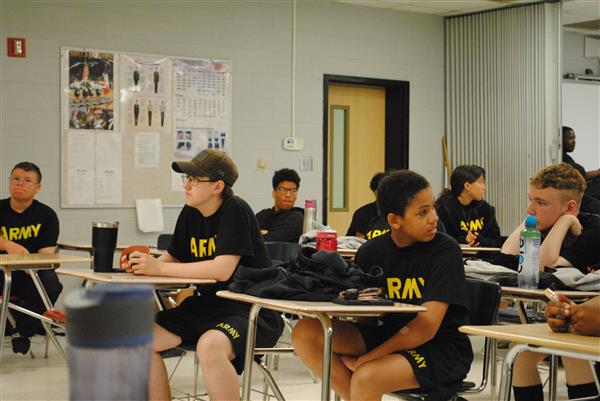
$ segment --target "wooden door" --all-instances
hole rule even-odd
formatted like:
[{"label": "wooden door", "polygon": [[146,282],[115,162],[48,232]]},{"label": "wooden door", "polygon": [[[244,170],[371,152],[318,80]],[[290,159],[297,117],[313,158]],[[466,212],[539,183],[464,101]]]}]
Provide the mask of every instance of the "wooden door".
[{"label": "wooden door", "polygon": [[374,196],[369,187],[369,183],[374,173],[385,170],[385,90],[381,88],[333,84],[328,87],[328,127],[327,184],[327,223],[338,231],[338,235],[345,235],[351,221],[352,215],[357,208],[374,200]]}]

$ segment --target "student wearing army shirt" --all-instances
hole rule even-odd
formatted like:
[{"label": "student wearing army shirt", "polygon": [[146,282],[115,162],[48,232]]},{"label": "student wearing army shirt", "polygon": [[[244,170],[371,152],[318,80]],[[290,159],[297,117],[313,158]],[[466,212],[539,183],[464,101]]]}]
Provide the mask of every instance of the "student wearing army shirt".
[{"label": "student wearing army shirt", "polygon": [[486,187],[485,178],[485,170],[478,166],[472,165],[458,166],[453,172],[450,179],[451,189],[443,191],[436,203],[436,209],[439,217],[447,233],[460,243],[472,246],[497,247],[502,245],[500,229],[495,218],[495,209],[483,199]]},{"label": "student wearing army shirt", "polygon": [[[374,201],[362,206],[355,211],[352,217],[351,223],[346,234],[348,236],[355,236],[361,238],[367,237],[367,234],[370,229],[371,222],[378,217],[379,213],[376,202]],[[377,196],[377,188],[380,182],[388,173],[378,172],[372,177],[369,185],[372,192]]]},{"label": "student wearing army shirt", "polygon": [[[434,207],[434,196],[425,178],[411,171],[403,170],[391,174],[380,183],[377,196],[380,210],[387,218],[391,231],[366,242],[357,252],[356,261],[364,270],[376,265],[384,270],[386,297],[395,301],[425,306],[427,311],[412,315],[391,314],[381,318],[375,327],[344,321],[334,321],[334,331],[332,369],[332,387],[346,400],[380,400],[385,393],[406,389],[418,388],[430,392],[430,400],[446,400],[454,393],[469,370],[473,355],[468,338],[457,330],[464,322],[467,314],[466,285],[461,251],[455,240],[435,230],[438,220]],[[314,319],[302,318],[294,328],[292,338],[297,355],[316,373],[320,373],[323,342],[321,324]]]},{"label": "student wearing army shirt", "polygon": [[303,209],[294,206],[296,201],[301,179],[295,170],[285,168],[275,172],[272,179],[274,207],[262,210],[256,215],[264,241],[292,242],[296,244],[302,234],[304,213]]},{"label": "student wearing army shirt", "polygon": [[[0,253],[16,254],[39,253],[55,253],[59,230],[59,223],[56,213],[48,206],[34,199],[41,188],[42,175],[38,166],[29,162],[20,162],[12,170],[9,179],[9,198],[0,200]],[[46,310],[33,281],[25,271],[15,271],[12,275],[12,282],[11,295],[16,297],[16,302],[25,308],[41,314]],[[18,312],[12,312],[16,322],[16,331],[20,336],[12,337],[12,345],[15,352],[26,354],[30,346],[29,337],[35,334],[45,334],[44,330],[39,320]],[[62,286],[53,270],[39,270],[38,274],[52,303],[54,303],[62,290]],[[4,278],[0,275],[0,285],[3,285]]]},{"label": "student wearing army shirt", "polygon": [[[149,400],[170,400],[170,394],[166,369],[159,352],[182,344],[195,345],[204,380],[210,399],[223,400],[239,400],[239,386],[237,376],[243,369],[249,306],[220,298],[215,295],[216,291],[226,289],[238,265],[257,268],[271,266],[270,261],[254,215],[246,202],[234,195],[231,188],[238,176],[237,166],[224,152],[208,149],[201,152],[190,162],[174,162],[171,169],[183,174],[186,203],[179,216],[168,251],[157,259],[139,252],[132,253],[125,269],[136,274],[213,279],[217,280],[216,284],[199,286],[197,295],[186,298],[179,307],[157,313],[149,385]],[[283,330],[282,321],[276,311],[261,311],[258,321],[257,347],[270,347],[274,345]]]},{"label": "student wearing army shirt", "polygon": [[[528,193],[529,201],[526,213],[537,217],[537,228],[542,234],[542,242],[539,250],[540,270],[547,268],[575,267],[587,275],[589,266],[600,264],[600,217],[592,214],[580,213],[581,200],[587,185],[582,175],[570,164],[562,163],[549,166],[539,171],[530,179]],[[513,388],[516,401],[543,401],[543,388],[537,366],[546,356],[543,354],[526,351],[520,354],[514,363]],[[597,394],[594,377],[587,361],[564,357],[562,361],[564,366],[569,399],[588,397]],[[519,255],[519,234],[525,225],[521,223],[506,240],[502,247],[503,254]]]}]

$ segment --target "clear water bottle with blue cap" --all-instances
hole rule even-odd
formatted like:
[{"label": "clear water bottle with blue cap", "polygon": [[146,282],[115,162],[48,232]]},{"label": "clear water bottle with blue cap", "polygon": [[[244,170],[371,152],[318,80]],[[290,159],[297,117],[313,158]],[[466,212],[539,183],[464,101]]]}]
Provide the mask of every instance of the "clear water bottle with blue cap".
[{"label": "clear water bottle with blue cap", "polygon": [[70,381],[70,400],[148,400],[148,383],[154,316],[153,288],[148,286],[99,285],[87,290],[80,290],[69,293],[65,299],[67,318],[67,355]]},{"label": "clear water bottle with blue cap", "polygon": [[518,271],[518,284],[519,288],[537,289],[539,278],[539,252],[541,241],[541,233],[536,229],[537,223],[537,218],[529,214],[525,221],[525,227],[520,234],[520,245]]}]

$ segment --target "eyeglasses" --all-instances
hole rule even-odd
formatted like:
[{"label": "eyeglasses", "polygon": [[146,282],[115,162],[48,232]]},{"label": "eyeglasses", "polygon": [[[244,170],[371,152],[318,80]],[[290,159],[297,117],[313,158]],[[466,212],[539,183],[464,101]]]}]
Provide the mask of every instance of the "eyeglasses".
[{"label": "eyeglasses", "polygon": [[200,183],[207,182],[216,182],[213,180],[203,180],[198,177],[191,176],[184,174],[181,176],[183,184],[188,184],[188,183],[192,186],[196,186]]},{"label": "eyeglasses", "polygon": [[9,180],[11,184],[15,185],[19,183],[20,183],[25,186],[29,186],[37,184],[37,181],[27,178],[13,177],[9,177]]},{"label": "eyeglasses", "polygon": [[276,190],[279,193],[283,195],[285,194],[296,195],[298,191],[298,188],[291,188],[281,187],[277,187]]}]

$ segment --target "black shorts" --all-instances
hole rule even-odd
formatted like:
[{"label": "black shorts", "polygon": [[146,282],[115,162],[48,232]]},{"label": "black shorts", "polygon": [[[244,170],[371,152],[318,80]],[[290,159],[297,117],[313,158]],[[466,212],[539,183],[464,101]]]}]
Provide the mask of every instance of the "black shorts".
[{"label": "black shorts", "polygon": [[[447,400],[456,392],[469,371],[473,356],[471,345],[467,336],[459,333],[450,338],[443,338],[438,334],[434,339],[411,350],[406,350],[395,352],[405,357],[412,367],[416,378],[420,385],[420,390],[431,393],[428,399],[435,400],[440,399]],[[359,326],[358,327],[367,347],[367,351],[374,349],[397,333],[399,328],[388,325],[376,326]]]},{"label": "black shorts", "polygon": [[[239,375],[243,372],[249,311],[250,306],[224,299],[206,299],[200,296],[192,296],[187,298],[176,308],[159,312],[156,316],[156,323],[168,331],[182,338],[182,344],[189,346],[195,346],[202,335],[209,330],[217,330],[223,332],[229,339],[233,347],[235,358],[232,363]],[[283,329],[283,323],[278,313],[270,310],[261,310],[257,320],[256,347],[272,347],[278,341]]]}]

